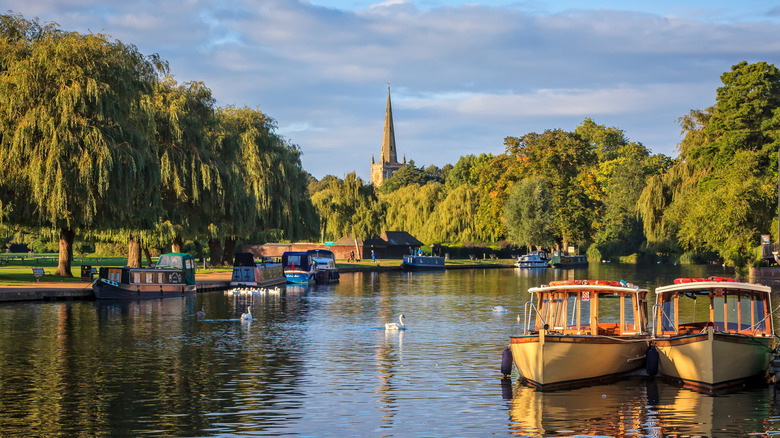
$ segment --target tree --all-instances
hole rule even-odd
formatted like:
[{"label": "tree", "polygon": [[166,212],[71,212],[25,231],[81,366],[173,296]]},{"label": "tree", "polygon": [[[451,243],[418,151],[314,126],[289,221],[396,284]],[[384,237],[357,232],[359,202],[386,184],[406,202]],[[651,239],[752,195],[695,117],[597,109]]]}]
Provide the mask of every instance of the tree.
[{"label": "tree", "polygon": [[153,123],[148,108],[150,91],[157,75],[152,60],[139,54],[134,46],[111,40],[103,34],[89,35],[60,31],[52,26],[39,30],[19,17],[5,15],[2,19],[4,33],[0,39],[0,64],[4,71],[0,78],[0,171],[4,187],[12,187],[13,191],[6,199],[13,203],[10,221],[32,227],[48,227],[60,230],[60,254],[57,274],[71,276],[72,246],[76,230],[91,228],[109,228],[119,223],[136,223],[135,211],[157,208],[155,185],[160,171],[148,144]]},{"label": "tree", "polygon": [[548,247],[554,244],[554,233],[552,220],[554,216],[552,195],[549,184],[544,178],[536,176],[519,181],[512,186],[504,208],[504,219],[510,239],[513,243],[526,246]]}]

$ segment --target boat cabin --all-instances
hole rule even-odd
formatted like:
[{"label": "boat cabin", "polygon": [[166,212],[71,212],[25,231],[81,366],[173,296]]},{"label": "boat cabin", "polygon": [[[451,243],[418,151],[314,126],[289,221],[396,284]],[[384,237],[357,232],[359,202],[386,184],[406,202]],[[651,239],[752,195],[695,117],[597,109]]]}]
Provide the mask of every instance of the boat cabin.
[{"label": "boat cabin", "polygon": [[282,256],[282,263],[284,270],[308,271],[312,270],[313,260],[310,254],[306,252],[285,252]]},{"label": "boat cabin", "polygon": [[717,332],[740,334],[752,336],[772,335],[770,288],[765,286],[738,282],[732,279],[712,278],[710,279],[676,279],[674,285],[666,286],[656,289],[657,303],[654,307],[655,331],[656,336],[674,336],[698,334],[704,332],[709,325]]},{"label": "boat cabin", "polygon": [[624,286],[620,282],[602,281],[573,280],[569,281],[555,281],[546,286],[528,289],[537,296],[536,306],[537,310],[533,330],[538,331],[542,329],[552,332],[575,335],[595,335],[618,336],[641,335],[647,334],[647,290],[628,285]]}]

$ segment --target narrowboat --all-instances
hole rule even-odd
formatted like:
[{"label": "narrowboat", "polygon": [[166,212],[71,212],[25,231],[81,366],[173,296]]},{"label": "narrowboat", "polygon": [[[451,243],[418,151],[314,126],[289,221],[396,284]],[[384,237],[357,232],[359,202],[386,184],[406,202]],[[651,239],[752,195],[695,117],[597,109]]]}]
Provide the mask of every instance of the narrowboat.
[{"label": "narrowboat", "polygon": [[306,252],[284,252],[282,258],[282,264],[287,283],[298,284],[309,284],[315,282],[315,263],[311,256]]},{"label": "narrowboat", "polygon": [[553,390],[612,380],[645,366],[650,334],[647,328],[647,290],[622,281],[566,280],[528,289],[534,298],[525,305],[524,334],[510,338],[511,358],[524,383],[540,390]]},{"label": "narrowboat", "polygon": [[307,252],[315,262],[315,283],[320,284],[338,282],[340,277],[339,271],[336,265],[334,253],[332,251],[320,249],[308,250]]},{"label": "narrowboat", "polygon": [[571,255],[561,251],[553,251],[552,255],[549,262],[551,267],[556,268],[562,268],[564,269],[569,268],[588,267],[588,262],[586,255]]},{"label": "narrowboat", "polygon": [[550,260],[544,251],[533,251],[528,254],[523,256],[519,256],[515,263],[515,267],[522,268],[548,268]]},{"label": "narrowboat", "polygon": [[196,292],[195,272],[196,266],[195,260],[189,254],[177,253],[168,253],[160,256],[156,266],[149,268],[113,267],[103,267],[99,269],[98,277],[93,283],[92,287],[97,299],[135,299],[181,297]]},{"label": "narrowboat", "polygon": [[445,261],[444,257],[432,256],[418,256],[408,255],[403,258],[401,265],[401,269],[405,271],[439,270],[445,270]]},{"label": "narrowboat", "polygon": [[712,392],[742,384],[749,380],[761,378],[768,368],[776,345],[771,310],[771,288],[767,286],[740,282],[730,278],[711,277],[707,278],[676,278],[672,285],[663,286],[656,289],[656,305],[654,309],[654,326],[652,343],[658,354],[658,373],[662,376],[688,387],[706,392]]},{"label": "narrowboat", "polygon": [[234,263],[232,277],[230,283],[230,288],[247,287],[266,287],[285,283],[286,279],[282,264],[269,261],[255,261],[253,253],[237,253],[234,257]]}]

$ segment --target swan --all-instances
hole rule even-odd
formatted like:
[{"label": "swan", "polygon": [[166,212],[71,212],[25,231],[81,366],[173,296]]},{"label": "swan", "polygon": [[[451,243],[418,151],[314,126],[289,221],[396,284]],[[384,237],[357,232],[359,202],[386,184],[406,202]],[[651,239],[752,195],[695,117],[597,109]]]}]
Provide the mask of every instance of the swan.
[{"label": "swan", "polygon": [[386,323],[385,325],[385,329],[388,330],[405,330],[406,328],[404,322],[404,318],[405,318],[403,314],[399,314],[399,323]]},{"label": "swan", "polygon": [[502,306],[498,305],[500,306],[494,306],[492,309],[493,312],[502,313],[504,313],[508,311],[507,309]]},{"label": "swan", "polygon": [[202,306],[201,310],[197,312],[196,313],[196,317],[201,318],[206,316],[205,311],[205,306]]},{"label": "swan", "polygon": [[251,321],[253,319],[252,317],[251,310],[251,306],[247,306],[247,311],[246,313],[242,313],[241,318],[243,320]]}]

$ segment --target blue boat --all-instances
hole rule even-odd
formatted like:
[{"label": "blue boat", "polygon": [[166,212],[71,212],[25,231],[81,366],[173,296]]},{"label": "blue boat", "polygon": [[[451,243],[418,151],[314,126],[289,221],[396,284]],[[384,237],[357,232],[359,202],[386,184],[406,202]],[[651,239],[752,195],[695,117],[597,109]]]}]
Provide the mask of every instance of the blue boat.
[{"label": "blue boat", "polygon": [[284,252],[282,256],[282,263],[287,283],[298,284],[309,284],[315,282],[315,264],[310,254],[306,252]]},{"label": "blue boat", "polygon": [[404,257],[401,266],[402,270],[407,271],[434,270],[441,270],[445,269],[445,262],[444,257],[432,256],[414,256],[410,255]]}]

